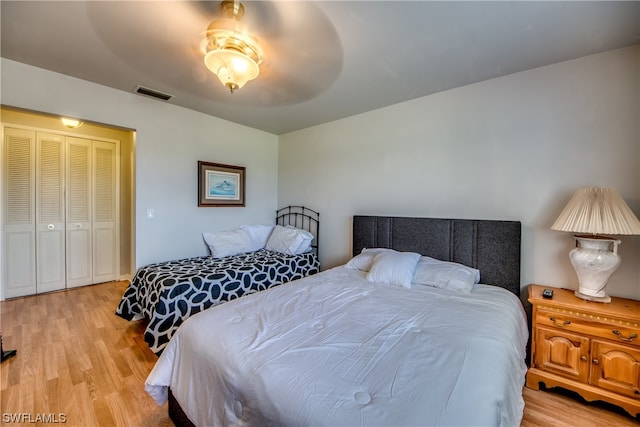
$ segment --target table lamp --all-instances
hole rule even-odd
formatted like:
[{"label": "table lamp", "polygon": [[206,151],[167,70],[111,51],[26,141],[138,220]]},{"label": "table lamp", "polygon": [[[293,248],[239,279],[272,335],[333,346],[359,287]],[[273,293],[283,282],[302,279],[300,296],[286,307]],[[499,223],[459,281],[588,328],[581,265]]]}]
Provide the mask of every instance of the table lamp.
[{"label": "table lamp", "polygon": [[606,286],[609,279],[621,263],[617,248],[621,241],[606,235],[640,235],[640,221],[618,193],[612,188],[585,187],[577,190],[550,229],[575,233],[576,248],[572,249],[569,255],[571,263],[577,274],[580,288],[575,292],[576,296],[586,300],[607,303],[612,300],[606,293]]}]

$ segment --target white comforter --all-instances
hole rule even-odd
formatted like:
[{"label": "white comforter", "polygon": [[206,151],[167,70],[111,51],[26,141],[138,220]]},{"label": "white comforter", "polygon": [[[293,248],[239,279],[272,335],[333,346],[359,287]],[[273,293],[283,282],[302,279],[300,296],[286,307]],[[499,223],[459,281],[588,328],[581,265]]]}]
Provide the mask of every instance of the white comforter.
[{"label": "white comforter", "polygon": [[180,327],[147,379],[145,388],[158,404],[166,402],[168,386],[189,418],[198,426],[286,426],[431,425],[519,426],[524,405],[522,395],[525,373],[525,350],[528,334],[525,314],[518,298],[502,288],[479,285],[468,296],[426,286],[415,286],[410,289],[364,280],[364,273],[349,268],[339,267],[310,277],[235,300],[191,317]]}]

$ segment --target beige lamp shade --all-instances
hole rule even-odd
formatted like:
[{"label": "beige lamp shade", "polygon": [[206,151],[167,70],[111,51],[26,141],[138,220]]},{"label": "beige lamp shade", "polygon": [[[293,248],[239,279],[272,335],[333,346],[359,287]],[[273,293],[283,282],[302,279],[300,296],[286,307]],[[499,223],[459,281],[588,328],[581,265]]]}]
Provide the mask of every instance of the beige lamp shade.
[{"label": "beige lamp shade", "polygon": [[577,233],[620,235],[640,235],[640,221],[614,188],[585,187],[577,190],[550,229],[554,230]]}]

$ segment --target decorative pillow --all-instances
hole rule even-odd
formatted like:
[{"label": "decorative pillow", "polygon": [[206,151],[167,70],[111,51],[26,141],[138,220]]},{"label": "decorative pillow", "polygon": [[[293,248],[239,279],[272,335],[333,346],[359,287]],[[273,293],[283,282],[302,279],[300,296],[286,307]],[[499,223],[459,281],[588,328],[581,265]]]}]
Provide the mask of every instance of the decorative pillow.
[{"label": "decorative pillow", "polygon": [[360,254],[357,255],[350,259],[345,265],[345,267],[367,272],[371,269],[375,256],[380,253],[387,251],[393,251],[392,249],[382,248],[363,248]]},{"label": "decorative pillow", "polygon": [[480,271],[476,269],[457,263],[442,261],[424,256],[419,261],[413,279],[414,284],[431,286],[443,289],[447,289],[462,293],[469,293],[475,284],[479,283],[480,279]]},{"label": "decorative pillow", "polygon": [[420,258],[420,254],[411,252],[384,251],[379,253],[374,257],[373,264],[366,277],[370,281],[387,283],[400,286],[407,288],[411,288],[412,279],[418,262]]},{"label": "decorative pillow", "polygon": [[253,224],[249,225],[242,225],[240,228],[248,235],[252,251],[256,251],[264,248],[265,247],[269,237],[274,229],[274,225],[270,224]]},{"label": "decorative pillow", "polygon": [[237,229],[232,231],[214,232],[207,232],[203,233],[203,237],[210,249],[212,257],[219,258],[252,251],[248,234],[241,229]]},{"label": "decorative pillow", "polygon": [[267,241],[265,248],[269,250],[280,252],[285,254],[294,255],[308,251],[313,240],[313,233],[290,226],[284,226],[276,225],[273,230]]}]

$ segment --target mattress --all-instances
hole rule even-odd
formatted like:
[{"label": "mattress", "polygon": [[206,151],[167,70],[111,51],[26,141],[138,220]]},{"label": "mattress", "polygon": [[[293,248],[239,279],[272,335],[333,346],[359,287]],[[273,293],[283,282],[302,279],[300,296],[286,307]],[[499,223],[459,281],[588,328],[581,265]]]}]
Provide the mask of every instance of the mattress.
[{"label": "mattress", "polygon": [[525,351],[528,334],[526,316],[518,298],[503,288],[478,284],[470,294],[460,294],[427,286],[415,286],[410,289],[367,281],[363,272],[343,267],[336,268],[225,304],[192,317],[185,322],[169,344],[146,380],[145,388],[159,405],[166,401],[168,387],[186,414],[196,425],[272,426],[329,425],[448,425],[514,426],[520,424],[524,405],[522,394],[526,370]]},{"label": "mattress", "polygon": [[297,255],[290,255],[263,249],[257,251],[221,258],[206,256],[152,264],[140,268],[125,291],[115,313],[127,320],[146,318],[149,322],[145,330],[144,338],[153,352],[158,353],[162,351],[178,328],[187,318],[211,307],[234,299],[319,272],[319,263],[316,255],[310,252]]}]

